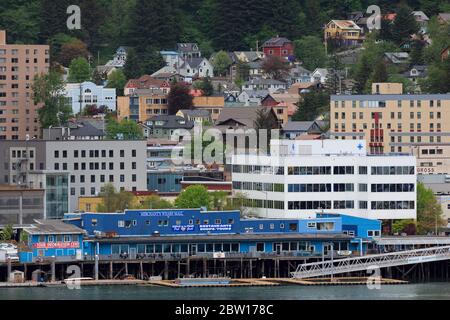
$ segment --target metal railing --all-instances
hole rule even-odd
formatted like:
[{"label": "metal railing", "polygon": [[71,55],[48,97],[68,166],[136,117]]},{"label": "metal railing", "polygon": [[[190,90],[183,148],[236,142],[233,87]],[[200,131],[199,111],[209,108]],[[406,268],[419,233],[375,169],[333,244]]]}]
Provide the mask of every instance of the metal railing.
[{"label": "metal railing", "polygon": [[392,267],[396,266],[412,264],[446,260],[450,260],[450,246],[442,246],[440,247],[436,247],[380,254],[349,258],[340,259],[332,261],[329,260],[321,262],[303,264],[298,266],[296,271],[291,273],[291,276],[298,279],[322,276],[359,271],[368,270],[375,267],[380,268]]}]

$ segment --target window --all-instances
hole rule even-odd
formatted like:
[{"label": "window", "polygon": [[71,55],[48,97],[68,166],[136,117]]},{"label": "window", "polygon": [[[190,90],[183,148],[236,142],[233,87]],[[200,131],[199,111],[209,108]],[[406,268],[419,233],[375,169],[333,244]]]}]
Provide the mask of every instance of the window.
[{"label": "window", "polygon": [[308,222],[307,225],[308,228],[315,228],[313,229],[317,228],[317,223],[315,222]]}]

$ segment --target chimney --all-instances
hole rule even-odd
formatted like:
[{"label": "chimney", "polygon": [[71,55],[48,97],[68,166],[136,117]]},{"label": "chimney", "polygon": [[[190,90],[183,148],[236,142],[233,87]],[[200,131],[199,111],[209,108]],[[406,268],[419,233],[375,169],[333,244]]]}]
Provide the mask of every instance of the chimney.
[{"label": "chimney", "polygon": [[6,30],[0,30],[0,45],[6,45]]}]

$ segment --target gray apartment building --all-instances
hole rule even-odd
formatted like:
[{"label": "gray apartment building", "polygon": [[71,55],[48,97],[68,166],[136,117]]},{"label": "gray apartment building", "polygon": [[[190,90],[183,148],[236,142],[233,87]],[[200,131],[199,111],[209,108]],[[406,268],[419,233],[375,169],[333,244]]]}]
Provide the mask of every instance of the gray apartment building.
[{"label": "gray apartment building", "polygon": [[45,206],[43,218],[62,218],[63,213],[78,210],[78,196],[96,196],[101,192],[104,184],[111,183],[115,186],[117,190],[140,191],[147,189],[146,172],[146,140],[127,141],[123,140],[62,140],[54,141],[31,140],[27,141],[4,141],[0,143],[0,184],[21,186],[28,189],[45,189]]}]

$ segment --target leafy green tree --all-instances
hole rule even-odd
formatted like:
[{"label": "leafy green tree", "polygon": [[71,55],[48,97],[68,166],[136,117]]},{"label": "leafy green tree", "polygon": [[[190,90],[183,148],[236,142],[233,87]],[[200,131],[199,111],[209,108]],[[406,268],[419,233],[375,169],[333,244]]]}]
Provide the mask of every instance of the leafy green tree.
[{"label": "leafy green tree", "polygon": [[429,67],[428,74],[427,78],[421,82],[421,87],[423,91],[430,93],[445,93],[450,92],[450,59],[447,59],[442,62],[435,63]]},{"label": "leafy green tree", "polygon": [[112,72],[108,77],[107,89],[108,88],[115,88],[117,96],[123,96],[124,92],[124,88],[127,82],[127,80],[122,70],[119,69]]},{"label": "leafy green tree", "polygon": [[213,65],[215,74],[219,76],[223,76],[227,74],[230,66],[232,63],[232,61],[228,54],[225,51],[221,50],[214,57],[212,64]]},{"label": "leafy green tree", "polygon": [[103,191],[98,195],[102,198],[102,202],[97,206],[97,212],[109,213],[122,212],[126,209],[132,209],[133,207],[134,196],[131,192],[123,191],[116,192],[115,186],[111,183],[104,184]]},{"label": "leafy green tree", "polygon": [[175,206],[178,208],[182,208],[186,209],[191,208],[200,208],[202,207],[211,208],[211,197],[206,187],[199,185],[193,185],[195,186],[190,186],[183,190],[180,194],[175,200]]},{"label": "leafy green tree", "polygon": [[7,35],[10,43],[21,43],[28,44],[37,42],[39,37],[39,18],[40,20],[39,11],[39,1],[35,0],[27,1],[9,1],[3,0],[2,3],[6,3],[4,7],[0,8],[0,29],[7,30]]},{"label": "leafy green tree", "polygon": [[311,71],[313,71],[317,68],[326,66],[327,58],[325,51],[325,48],[322,41],[319,37],[313,36],[306,36],[294,42],[295,46],[295,55],[297,59],[303,63],[302,66]]},{"label": "leafy green tree", "polygon": [[404,220],[396,220],[392,225],[392,232],[395,233],[402,233],[406,231],[409,227],[409,226],[414,225],[415,228],[416,226],[416,224],[414,220],[406,219],[402,219]]},{"label": "leafy green tree", "polygon": [[311,121],[316,119],[317,117],[325,112],[329,106],[329,96],[326,92],[318,90],[313,90],[310,92],[305,94],[300,100],[298,104],[298,108],[296,112],[293,116],[293,121]]},{"label": "leafy green tree", "polygon": [[141,206],[142,209],[168,209],[173,208],[173,204],[170,201],[163,199],[157,195],[153,195],[146,197]]},{"label": "leafy green tree", "polygon": [[9,241],[14,239],[14,230],[12,225],[10,223],[3,228],[1,233],[0,236],[0,240],[5,241]]},{"label": "leafy green tree", "polygon": [[143,134],[142,130],[136,122],[132,120],[125,119],[119,122],[114,119],[110,119],[107,121],[106,132],[106,138],[112,140],[136,140],[143,139]]},{"label": "leafy green tree", "polygon": [[41,103],[45,104],[38,110],[39,120],[42,128],[47,128],[51,126],[59,126],[65,124],[68,120],[72,113],[72,108],[63,94],[65,85],[60,74],[54,71],[50,71],[50,73],[36,76],[32,87],[33,91],[33,99],[36,104]]},{"label": "leafy green tree", "polygon": [[417,183],[417,228],[418,234],[425,234],[429,232],[434,232],[441,227],[445,225],[445,220],[444,222],[442,208],[440,204],[437,200],[432,190],[428,188],[427,189],[423,183]]},{"label": "leafy green tree", "polygon": [[70,63],[69,72],[68,82],[75,83],[81,83],[90,80],[91,76],[90,67],[88,61],[84,58],[80,57],[75,59]]},{"label": "leafy green tree", "polygon": [[174,115],[181,109],[193,109],[193,98],[191,94],[190,95],[190,90],[189,85],[179,82],[181,83],[175,83],[171,85],[171,89],[168,95],[168,111],[170,115]]},{"label": "leafy green tree", "polygon": [[378,83],[387,82],[388,78],[388,73],[386,67],[386,65],[382,59],[375,65],[375,66],[373,70],[369,79],[366,84],[366,91],[371,91],[372,83]]},{"label": "leafy green tree", "polygon": [[211,209],[214,210],[222,211],[227,206],[228,202],[228,193],[224,191],[216,191],[210,193],[211,203]]}]

